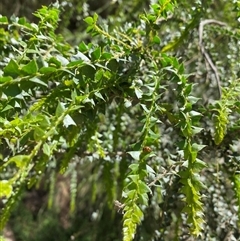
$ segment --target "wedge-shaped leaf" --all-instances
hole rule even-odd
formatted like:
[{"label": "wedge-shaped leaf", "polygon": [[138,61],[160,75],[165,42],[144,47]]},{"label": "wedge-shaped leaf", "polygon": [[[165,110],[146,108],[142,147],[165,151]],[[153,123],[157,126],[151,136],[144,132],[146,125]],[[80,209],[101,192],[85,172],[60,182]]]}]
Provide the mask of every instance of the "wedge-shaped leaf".
[{"label": "wedge-shaped leaf", "polygon": [[3,83],[8,82],[12,80],[12,77],[10,76],[0,76],[0,84]]},{"label": "wedge-shaped leaf", "polygon": [[188,96],[187,98],[191,104],[195,104],[201,99],[193,96]]},{"label": "wedge-shaped leaf", "polygon": [[77,54],[73,55],[71,58],[72,61],[81,60],[83,60],[85,62],[90,62],[90,59],[84,54],[79,51],[78,50]]},{"label": "wedge-shaped leaf", "polygon": [[143,212],[142,211],[136,203],[134,203],[133,206],[134,213],[140,218],[144,217],[143,216]]},{"label": "wedge-shaped leaf", "polygon": [[194,117],[197,116],[202,116],[202,114],[200,112],[194,111],[193,110],[189,112],[190,116]]},{"label": "wedge-shaped leaf", "polygon": [[100,80],[101,80],[104,74],[104,70],[102,68],[96,72],[95,75],[95,80],[99,81]]},{"label": "wedge-shaped leaf", "polygon": [[43,86],[48,87],[48,84],[44,82],[40,79],[36,77],[32,77],[34,78],[30,78],[29,81],[30,81]]},{"label": "wedge-shaped leaf", "polygon": [[140,204],[142,204],[148,206],[148,204],[149,198],[147,193],[142,193],[144,194],[139,195],[139,200],[138,200]]},{"label": "wedge-shaped leaf", "polygon": [[140,179],[138,182],[139,193],[142,194],[149,192],[151,193],[151,189],[148,187],[149,186],[142,181]]},{"label": "wedge-shaped leaf", "polygon": [[69,63],[69,60],[61,55],[57,55],[56,58],[58,61],[57,63],[55,60],[55,64],[56,64],[58,68],[60,68],[59,64],[60,62],[60,65],[65,66]]},{"label": "wedge-shaped leaf", "polygon": [[130,178],[134,183],[138,184],[139,179],[139,175],[129,175],[128,178]]},{"label": "wedge-shaped leaf", "polygon": [[78,49],[82,52],[84,52],[88,50],[88,46],[84,43],[86,42],[81,42],[78,47],[80,48]]},{"label": "wedge-shaped leaf", "polygon": [[76,123],[75,122],[70,115],[67,114],[64,118],[63,123],[63,124],[66,128],[71,125],[76,126]]},{"label": "wedge-shaped leaf", "polygon": [[100,99],[102,99],[104,102],[105,100],[100,92],[95,92],[94,94]]},{"label": "wedge-shaped leaf", "polygon": [[141,218],[133,213],[131,217],[131,218],[133,222],[138,224],[139,223],[141,222]]},{"label": "wedge-shaped leaf", "polygon": [[34,133],[34,139],[35,141],[39,141],[42,140],[42,139],[45,134],[44,130],[37,126],[36,128],[35,126]]},{"label": "wedge-shaped leaf", "polygon": [[150,111],[146,106],[145,104],[140,104],[143,109],[146,113],[149,113]]},{"label": "wedge-shaped leaf", "polygon": [[46,142],[45,144],[44,142],[43,147],[42,149],[44,154],[48,156],[52,155],[51,154],[51,150],[48,144]]},{"label": "wedge-shaped leaf", "polygon": [[128,167],[134,172],[136,172],[138,170],[139,166],[139,164],[135,163],[133,164],[132,164]]},{"label": "wedge-shaped leaf", "polygon": [[80,67],[85,65],[83,60],[75,60],[77,61],[73,61],[68,64],[67,67],[71,67],[76,66]]},{"label": "wedge-shaped leaf", "polygon": [[55,113],[58,118],[65,110],[65,104],[61,102],[59,102],[56,109],[56,113]]},{"label": "wedge-shaped leaf", "polygon": [[193,186],[196,191],[200,191],[202,189],[206,188],[206,187],[203,183],[200,178],[200,175],[196,173],[192,174],[192,176],[191,181]]},{"label": "wedge-shaped leaf", "polygon": [[135,88],[135,93],[138,99],[141,99],[143,94],[143,93],[139,88]]},{"label": "wedge-shaped leaf", "polygon": [[193,135],[195,135],[199,133],[205,129],[199,127],[193,126],[192,127],[192,131]]},{"label": "wedge-shaped leaf", "polygon": [[20,72],[18,64],[12,59],[11,59],[7,66],[3,69],[5,75],[10,75],[8,76],[16,77],[21,74],[21,70]]},{"label": "wedge-shaped leaf", "polygon": [[156,173],[151,166],[147,165],[146,166],[147,172],[151,174],[156,174]]},{"label": "wedge-shaped leaf", "polygon": [[199,159],[197,158],[195,159],[197,160],[193,163],[192,168],[194,172],[198,172],[202,170],[203,168],[207,167],[207,164]]},{"label": "wedge-shaped leaf", "polygon": [[141,152],[142,151],[129,151],[131,152],[126,152],[135,160],[139,160]]},{"label": "wedge-shaped leaf", "polygon": [[206,147],[206,145],[202,145],[195,143],[193,143],[192,148],[193,151],[197,151],[197,152],[202,150],[202,149]]},{"label": "wedge-shaped leaf", "polygon": [[1,16],[0,19],[0,23],[6,23],[7,25],[8,21],[8,18],[5,16]]},{"label": "wedge-shaped leaf", "polygon": [[61,66],[61,61],[59,61],[56,57],[52,57],[48,60],[48,64],[51,64],[53,66],[54,64],[56,68],[60,68]]},{"label": "wedge-shaped leaf", "polygon": [[36,74],[38,70],[38,68],[37,64],[35,60],[30,61],[27,65],[26,65],[21,68],[24,73],[31,75]]},{"label": "wedge-shaped leaf", "polygon": [[29,156],[25,155],[17,155],[13,157],[9,159],[10,160],[6,163],[9,163],[14,162],[15,163],[17,167],[21,169],[21,168],[25,167],[26,164],[29,159]]},{"label": "wedge-shaped leaf", "polygon": [[1,111],[0,109],[0,112],[4,112],[10,110],[10,109],[14,109],[14,107],[10,105],[5,106]]},{"label": "wedge-shaped leaf", "polygon": [[114,56],[112,54],[107,52],[103,52],[101,56],[101,59],[108,60],[109,60]]},{"label": "wedge-shaped leaf", "polygon": [[161,38],[160,40],[159,36],[156,35],[154,36],[152,41],[154,42],[152,43],[159,44],[161,43]]},{"label": "wedge-shaped leaf", "polygon": [[92,25],[94,23],[94,19],[93,18],[89,16],[90,17],[86,17],[84,20],[88,25]]},{"label": "wedge-shaped leaf", "polygon": [[[127,197],[127,201],[128,199],[131,200],[136,196],[136,190],[135,189],[133,190],[129,190],[124,192],[123,197]],[[123,210],[126,210],[128,209],[128,206],[124,206],[127,208]]]},{"label": "wedge-shaped leaf", "polygon": [[10,184],[8,180],[1,180],[0,183],[0,198],[4,197],[8,198],[10,197],[12,193],[12,188],[13,190],[11,183]]},{"label": "wedge-shaped leaf", "polygon": [[100,47],[96,49],[91,53],[92,60],[94,61],[99,59],[101,55],[101,48]]}]

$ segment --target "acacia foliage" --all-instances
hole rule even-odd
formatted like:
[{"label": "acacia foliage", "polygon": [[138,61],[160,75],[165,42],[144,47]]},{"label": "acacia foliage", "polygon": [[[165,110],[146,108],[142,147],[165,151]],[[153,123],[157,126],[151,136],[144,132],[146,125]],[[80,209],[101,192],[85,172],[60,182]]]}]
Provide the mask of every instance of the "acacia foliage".
[{"label": "acacia foliage", "polygon": [[[3,16],[0,19],[1,27],[0,31],[1,71],[0,83],[1,99],[0,107],[1,167],[0,195],[5,203],[1,215],[1,229],[5,225],[12,209],[26,187],[30,188],[38,185],[41,179],[47,177],[50,193],[48,205],[52,207],[56,173],[64,174],[70,170],[71,180],[71,190],[70,211],[73,215],[78,206],[79,186],[84,183],[89,192],[91,204],[108,203],[111,209],[114,204],[122,215],[122,240],[127,241],[144,239],[183,240],[191,235],[208,241],[212,236],[219,240],[228,235],[239,237],[238,222],[240,193],[239,184],[239,157],[237,153],[239,133],[239,30],[237,24],[215,20],[204,22],[208,6],[197,2],[192,7],[190,20],[187,12],[179,13],[188,6],[187,1],[177,7],[176,1],[160,0],[153,3],[148,11],[140,13],[136,21],[112,27],[110,18],[108,23],[99,21],[98,14],[84,18],[91,41],[86,40],[73,47],[66,43],[61,35],[56,34],[60,12],[58,4],[48,7],[43,7],[33,14],[39,19],[38,24],[30,23],[24,18],[9,19]],[[239,16],[239,1],[226,7],[236,10],[235,19]],[[229,45],[229,49],[222,49],[216,40],[216,36]],[[78,176],[83,167],[88,173],[83,176],[89,183],[82,181]],[[156,223],[150,225],[145,222],[150,219],[154,219]],[[150,231],[142,231],[145,225]],[[97,200],[106,193],[105,199]],[[169,34],[169,30],[174,30],[173,34]],[[218,226],[212,223],[213,218]],[[139,235],[136,229],[140,226]],[[223,222],[225,226],[219,226]]]}]

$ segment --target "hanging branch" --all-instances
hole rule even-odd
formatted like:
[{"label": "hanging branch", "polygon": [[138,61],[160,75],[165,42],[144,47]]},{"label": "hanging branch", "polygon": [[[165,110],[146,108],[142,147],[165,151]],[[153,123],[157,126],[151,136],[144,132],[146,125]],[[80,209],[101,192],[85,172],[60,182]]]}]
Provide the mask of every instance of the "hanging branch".
[{"label": "hanging branch", "polygon": [[203,29],[206,24],[216,24],[222,26],[228,26],[223,22],[212,19],[207,19],[202,21],[201,20],[199,27],[199,44],[201,52],[204,57],[210,66],[214,73],[217,83],[219,95],[220,99],[222,94],[221,90],[221,86],[220,79],[218,72],[218,71],[211,58],[207,52],[203,43]]}]

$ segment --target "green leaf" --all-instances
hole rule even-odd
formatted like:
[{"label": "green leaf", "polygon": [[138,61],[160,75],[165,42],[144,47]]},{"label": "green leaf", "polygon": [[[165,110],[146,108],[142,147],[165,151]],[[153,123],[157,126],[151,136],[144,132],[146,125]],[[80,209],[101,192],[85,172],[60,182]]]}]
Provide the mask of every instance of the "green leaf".
[{"label": "green leaf", "polygon": [[42,140],[43,136],[44,138],[45,132],[40,127],[36,126],[34,130],[34,139],[35,141],[39,141]]},{"label": "green leaf", "polygon": [[37,64],[35,60],[30,61],[27,65],[26,64],[23,68],[22,66],[22,71],[30,75],[36,74],[38,70],[38,68]]},{"label": "green leaf", "polygon": [[10,96],[11,97],[15,97],[21,93],[22,91],[18,85],[11,85],[7,86],[4,90],[3,88],[3,91],[9,99]]},{"label": "green leaf", "polygon": [[96,23],[98,19],[98,15],[95,11],[93,18],[94,22]]},{"label": "green leaf", "polygon": [[0,112],[4,112],[10,110],[10,109],[14,109],[14,107],[10,105],[5,106],[1,111],[0,109]]},{"label": "green leaf", "polygon": [[5,16],[0,16],[0,23],[4,23],[7,24],[8,22],[8,18]]},{"label": "green leaf", "polygon": [[84,61],[82,60],[76,60],[78,61],[73,61],[68,64],[67,67],[72,67],[76,66],[80,67],[85,65]]},{"label": "green leaf", "polygon": [[107,52],[103,52],[101,56],[101,59],[105,60],[109,60],[114,56],[112,54]]},{"label": "green leaf", "polygon": [[0,183],[0,198],[4,197],[9,198],[11,196],[13,188],[12,187],[11,183],[8,182],[10,181],[5,180],[1,180]]},{"label": "green leaf", "polygon": [[128,167],[134,172],[136,172],[138,170],[139,166],[139,164],[135,163],[132,164]]},{"label": "green leaf", "polygon": [[148,165],[146,165],[147,172],[151,174],[156,174],[156,173],[153,169],[153,168]]},{"label": "green leaf", "polygon": [[16,77],[20,75],[21,74],[21,70],[20,72],[19,67],[17,63],[12,59],[11,59],[7,66],[3,69],[5,75],[10,75],[8,76]]},{"label": "green leaf", "polygon": [[75,122],[70,115],[67,114],[64,118],[63,123],[63,124],[66,128],[71,125],[76,126],[76,123]]},{"label": "green leaf", "polygon": [[144,194],[139,195],[139,203],[144,205],[148,206],[148,204],[149,198],[147,193],[142,193]]},{"label": "green leaf", "polygon": [[126,153],[130,154],[128,155],[132,155],[131,156],[133,159],[138,161],[140,157],[141,151],[131,151]]},{"label": "green leaf", "polygon": [[48,84],[44,82],[38,78],[36,77],[32,77],[34,78],[30,78],[29,81],[36,83],[43,86],[48,87]]},{"label": "green leaf", "polygon": [[94,94],[100,99],[104,101],[105,101],[105,100],[100,92],[95,92]]},{"label": "green leaf", "polygon": [[203,131],[204,129],[199,127],[193,126],[192,127],[192,131],[193,135],[195,135]]},{"label": "green leaf", "polygon": [[140,89],[135,87],[135,93],[138,99],[141,99],[143,94],[143,93]]},{"label": "green leaf", "polygon": [[159,36],[155,35],[153,38],[153,42],[156,44],[160,44],[161,42],[161,38],[160,40]]},{"label": "green leaf", "polygon": [[58,118],[61,114],[62,116],[62,114],[65,110],[65,104],[61,102],[58,102],[58,105],[56,109],[56,113],[55,113]]},{"label": "green leaf", "polygon": [[136,190],[134,188],[133,190],[129,190],[125,191],[124,192],[123,196],[128,198],[129,199],[133,199],[136,194]]},{"label": "green leaf", "polygon": [[78,47],[79,47],[79,51],[82,52],[84,52],[88,50],[88,46],[83,42],[81,42]]},{"label": "green leaf", "polygon": [[92,25],[94,22],[93,18],[89,16],[90,17],[86,17],[84,20],[88,25]]},{"label": "green leaf", "polygon": [[95,74],[95,80],[100,81],[102,78],[104,74],[104,70],[102,68],[98,70]]},{"label": "green leaf", "polygon": [[149,186],[142,181],[140,179],[138,182],[139,193],[142,194],[149,192],[151,193],[152,192],[150,188],[148,187]]},{"label": "green leaf", "polygon": [[204,148],[206,147],[206,145],[202,145],[195,143],[192,145],[192,150],[199,152],[200,151]]},{"label": "green leaf", "polygon": [[101,55],[101,48],[100,47],[98,48],[91,53],[92,60],[94,61],[99,59]]},{"label": "green leaf", "polygon": [[0,76],[0,83],[3,83],[11,81],[13,78],[10,76]]},{"label": "green leaf", "polygon": [[59,68],[63,65],[61,63],[56,57],[52,57],[48,60],[48,64],[52,66],[49,67]]},{"label": "green leaf", "polygon": [[57,69],[54,67],[43,67],[40,69],[40,73],[43,74],[49,74],[55,72]]},{"label": "green leaf", "polygon": [[9,159],[9,161],[7,163],[15,162],[16,166],[21,169],[24,167],[25,167],[26,164],[29,159],[29,156],[25,155],[17,155]]},{"label": "green leaf", "polygon": [[60,68],[62,66],[66,66],[69,62],[69,60],[63,56],[61,55],[56,55],[56,59],[54,58],[53,57],[52,62],[53,60],[57,68]]},{"label": "green leaf", "polygon": [[43,148],[43,153],[48,156],[52,155],[51,154],[51,150],[48,144],[46,142],[45,144],[44,142],[43,146],[42,150]]},{"label": "green leaf", "polygon": [[139,175],[129,175],[128,178],[132,179],[133,182],[137,184],[139,180]]},{"label": "green leaf", "polygon": [[201,99],[193,96],[188,96],[187,98],[190,103],[193,104],[195,104]]}]

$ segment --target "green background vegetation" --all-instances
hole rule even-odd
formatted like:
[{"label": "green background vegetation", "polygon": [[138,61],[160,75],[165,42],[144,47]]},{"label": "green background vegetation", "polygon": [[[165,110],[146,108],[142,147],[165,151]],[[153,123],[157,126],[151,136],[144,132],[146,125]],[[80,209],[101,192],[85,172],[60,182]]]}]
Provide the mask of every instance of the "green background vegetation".
[{"label": "green background vegetation", "polygon": [[0,188],[1,207],[0,227],[3,231],[1,240],[54,241],[81,240],[85,241],[178,240],[240,240],[240,171],[239,144],[240,124],[239,120],[240,106],[239,98],[240,90],[240,2],[220,0],[172,1],[168,0],[150,1],[83,1],[71,0],[54,3],[50,1],[29,1],[19,0],[14,2],[2,0],[0,4]]}]

